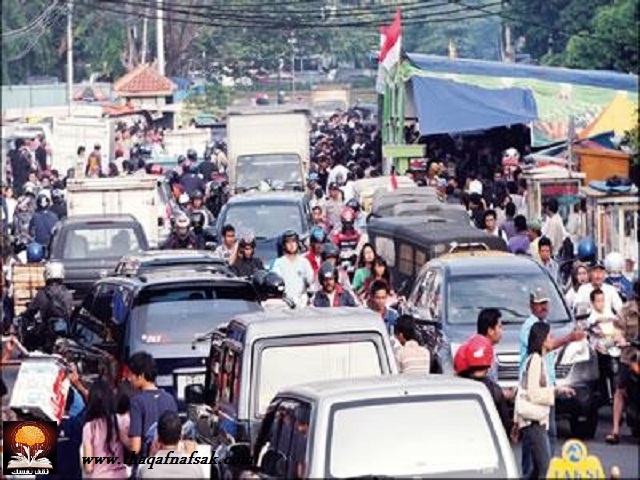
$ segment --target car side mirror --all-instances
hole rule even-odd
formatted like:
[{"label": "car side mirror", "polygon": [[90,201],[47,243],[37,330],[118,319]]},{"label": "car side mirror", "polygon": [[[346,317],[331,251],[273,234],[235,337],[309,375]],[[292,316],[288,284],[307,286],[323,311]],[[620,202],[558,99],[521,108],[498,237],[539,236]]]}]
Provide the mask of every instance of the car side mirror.
[{"label": "car side mirror", "polygon": [[205,404],[205,397],[204,386],[200,384],[193,384],[185,386],[185,400],[187,404]]}]

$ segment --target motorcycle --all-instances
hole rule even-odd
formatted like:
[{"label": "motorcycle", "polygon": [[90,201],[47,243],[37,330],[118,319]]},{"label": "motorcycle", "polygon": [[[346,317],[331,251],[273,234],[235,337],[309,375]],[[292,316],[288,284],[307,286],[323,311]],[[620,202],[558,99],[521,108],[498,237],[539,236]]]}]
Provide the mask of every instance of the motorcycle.
[{"label": "motorcycle", "polygon": [[26,317],[22,316],[14,318],[14,328],[20,341],[29,351],[39,350],[50,355],[53,351],[56,339],[61,338],[67,338],[70,334],[70,324],[68,319],[62,318],[52,318],[44,321],[41,316],[38,314],[33,317]]}]

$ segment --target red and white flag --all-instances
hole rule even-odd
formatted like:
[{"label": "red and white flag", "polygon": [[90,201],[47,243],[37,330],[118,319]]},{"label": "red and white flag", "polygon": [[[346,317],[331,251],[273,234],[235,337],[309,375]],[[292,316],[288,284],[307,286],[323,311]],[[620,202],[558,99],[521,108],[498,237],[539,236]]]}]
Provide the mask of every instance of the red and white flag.
[{"label": "red and white flag", "polygon": [[396,173],[395,166],[392,166],[391,169],[390,182],[389,189],[392,193],[398,189],[398,183]]},{"label": "red and white flag", "polygon": [[378,93],[383,93],[386,80],[387,73],[400,62],[401,54],[402,36],[401,13],[400,7],[397,11],[391,26],[383,26],[380,28],[381,34],[381,43],[379,57],[378,75],[376,85],[376,89]]}]

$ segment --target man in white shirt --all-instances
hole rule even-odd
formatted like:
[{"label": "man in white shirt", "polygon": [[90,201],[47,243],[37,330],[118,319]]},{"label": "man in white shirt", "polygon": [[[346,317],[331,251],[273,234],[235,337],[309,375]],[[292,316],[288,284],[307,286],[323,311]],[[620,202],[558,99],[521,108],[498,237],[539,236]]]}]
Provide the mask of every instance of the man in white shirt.
[{"label": "man in white shirt", "polygon": [[297,233],[292,230],[288,230],[283,233],[281,240],[284,255],[274,261],[272,270],[281,276],[285,284],[285,295],[296,304],[296,307],[303,308],[308,305],[308,290],[312,286],[314,278],[314,273],[311,265],[305,257],[299,254],[299,238]]},{"label": "man in white shirt", "polygon": [[604,311],[608,312],[619,313],[623,307],[623,303],[618,291],[614,286],[604,283],[606,276],[606,271],[602,262],[596,262],[590,269],[590,282],[581,286],[578,290],[575,297],[574,304],[591,304],[590,294],[593,290],[598,289],[602,291],[604,295]]},{"label": "man in white shirt", "polygon": [[430,353],[428,349],[418,344],[414,323],[411,317],[405,316],[401,316],[396,323],[394,330],[395,340],[397,340],[395,348],[396,359],[400,373],[415,373],[425,375],[430,374]]},{"label": "man in white shirt", "polygon": [[554,256],[557,255],[563,244],[565,238],[568,236],[564,227],[563,221],[558,212],[559,208],[559,204],[555,198],[548,200],[547,209],[549,217],[545,223],[542,230],[543,235],[551,240],[553,247],[553,252]]},{"label": "man in white shirt", "polygon": [[345,181],[347,178],[347,176],[350,172],[348,168],[340,163],[338,163],[329,171],[327,185],[331,185],[333,183],[338,184],[338,178],[339,174]]}]

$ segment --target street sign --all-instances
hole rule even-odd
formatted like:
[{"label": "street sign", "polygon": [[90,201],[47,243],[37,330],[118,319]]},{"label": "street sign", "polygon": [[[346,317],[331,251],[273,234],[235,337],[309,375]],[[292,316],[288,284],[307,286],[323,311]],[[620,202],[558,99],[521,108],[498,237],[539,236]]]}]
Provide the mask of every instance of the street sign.
[{"label": "street sign", "polygon": [[402,144],[398,145],[383,145],[382,149],[383,151],[383,156],[387,158],[420,158],[426,156],[426,145],[416,144]]},{"label": "street sign", "polygon": [[571,439],[564,443],[562,450],[562,457],[556,457],[552,458],[547,475],[547,479],[556,479],[560,480],[575,479],[606,479],[605,474],[599,458],[593,455],[588,454],[587,446],[580,441]]}]

